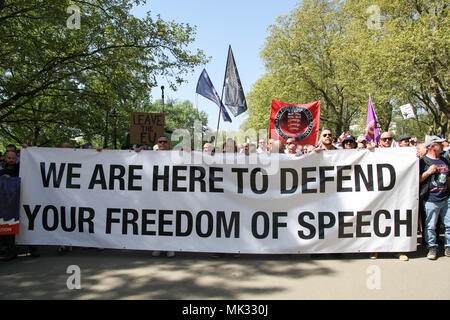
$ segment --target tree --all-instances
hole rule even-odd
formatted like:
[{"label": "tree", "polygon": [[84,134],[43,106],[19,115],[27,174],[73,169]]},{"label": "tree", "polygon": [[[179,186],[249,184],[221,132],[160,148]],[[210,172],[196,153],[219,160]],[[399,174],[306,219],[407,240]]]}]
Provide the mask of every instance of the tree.
[{"label": "tree", "polygon": [[[83,135],[88,139],[94,135],[105,135],[108,130],[108,117],[115,109],[121,120],[128,118],[127,113],[150,99],[151,89],[157,86],[157,76],[165,76],[173,88],[182,83],[185,75],[193,71],[194,67],[207,61],[201,49],[192,54],[187,48],[194,40],[195,29],[188,25],[164,21],[158,16],[155,20],[149,14],[143,19],[138,19],[130,13],[133,4],[139,4],[144,1],[107,0],[103,1],[50,1],[3,0],[0,4],[0,107],[0,134],[17,142],[38,145],[52,145],[63,136]],[[71,5],[79,6],[81,14],[80,30],[68,28],[66,20],[71,16],[66,9]]]},{"label": "tree", "polygon": [[[445,133],[448,127],[449,107],[448,93],[449,38],[449,32],[448,5],[446,1],[377,1],[376,6],[369,0],[360,1],[348,0],[345,4],[343,11],[350,18],[346,30],[348,37],[347,45],[352,48],[352,59],[359,61],[361,72],[366,78],[363,89],[375,92],[383,108],[378,108],[386,130],[392,117],[392,111],[396,111],[401,104],[412,103],[415,107],[416,113],[425,112],[433,116],[429,127],[434,127],[430,133]],[[368,24],[373,17],[377,22],[375,27]]]},{"label": "tree", "polygon": [[282,97],[286,102],[301,103],[321,99],[321,126],[328,126],[338,133],[349,130],[350,125],[358,124],[361,128],[365,127],[368,97],[371,96],[382,130],[389,130],[400,105],[411,103],[419,117],[414,128],[423,128],[427,125],[428,134],[444,134],[448,131],[449,109],[448,73],[450,40],[449,33],[448,5],[446,1],[431,0],[417,1],[397,1],[379,0],[375,5],[369,0],[326,1],[322,0],[303,0],[290,15],[279,17],[276,24],[270,27],[266,43],[261,55],[266,65],[266,74],[257,82],[248,95],[250,115],[247,123],[257,124],[261,114],[268,116],[263,109],[267,108],[268,94],[273,98]]},{"label": "tree", "polygon": [[[321,125],[332,128],[337,132],[348,130],[352,118],[359,111],[359,106],[353,103],[351,93],[346,83],[341,80],[344,70],[340,70],[338,58],[342,50],[343,36],[343,21],[340,17],[339,1],[311,0],[304,0],[291,15],[279,17],[276,24],[269,27],[269,35],[261,55],[265,63],[267,73],[263,81],[258,83],[253,90],[266,91],[272,93],[274,98],[279,97],[292,103],[305,103],[321,99]],[[255,93],[250,93],[249,105],[250,113],[249,122],[254,121],[251,114],[257,114],[255,109],[268,101],[254,101],[256,97],[261,95]],[[274,82],[274,90],[270,90],[267,86],[269,82]]]},{"label": "tree", "polygon": [[[277,95],[277,91],[274,84],[278,83],[274,74],[267,73],[255,83],[246,97],[248,104],[248,117],[241,126],[241,129],[246,130],[251,128],[255,130],[268,129],[269,125],[270,117],[271,100],[274,99],[288,101],[289,98],[282,95],[283,94]],[[280,87],[286,88],[282,84]],[[279,80],[283,82],[283,79]]]}]

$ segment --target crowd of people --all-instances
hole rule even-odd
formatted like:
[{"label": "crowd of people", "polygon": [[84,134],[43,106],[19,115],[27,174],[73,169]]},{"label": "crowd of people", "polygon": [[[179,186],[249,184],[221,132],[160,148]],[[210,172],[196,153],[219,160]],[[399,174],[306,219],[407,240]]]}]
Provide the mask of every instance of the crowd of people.
[{"label": "crowd of people", "polygon": [[[208,142],[203,145],[203,151],[213,155],[217,152],[230,153],[241,153],[248,155],[255,153],[285,153],[296,157],[313,152],[322,152],[341,149],[365,149],[372,150],[376,148],[409,147],[415,147],[420,164],[419,231],[422,236],[422,242],[428,249],[427,259],[434,260],[438,259],[439,231],[442,223],[444,231],[444,255],[450,258],[450,233],[449,186],[450,148],[448,140],[437,136],[426,136],[424,141],[420,141],[415,137],[404,135],[395,140],[390,132],[384,132],[378,137],[376,142],[368,142],[364,136],[356,138],[348,134],[339,141],[333,134],[332,130],[328,128],[323,128],[320,134],[317,145],[303,145],[296,143],[294,138],[287,139],[285,144],[282,140],[269,139],[267,143],[264,138],[259,139],[258,144],[250,142],[238,144],[231,138],[227,139],[219,148]],[[1,157],[1,165],[0,178],[19,177],[20,154],[14,145],[8,145],[5,152]],[[1,246],[0,252],[2,261],[9,261],[15,258],[18,252],[14,240],[14,235],[0,236]],[[152,148],[144,147],[138,147],[134,148],[137,153],[143,150],[170,151],[170,141],[168,137],[163,135],[158,138],[157,142]],[[36,247],[31,246],[26,249],[33,256],[39,256]],[[404,253],[397,253],[398,258],[403,261],[409,261],[408,256]],[[64,252],[71,251],[71,247],[60,246],[57,251]],[[169,251],[165,253],[169,257],[176,256],[173,251]],[[159,256],[161,251],[153,251],[152,256]],[[369,258],[376,259],[378,254],[373,252]],[[190,151],[190,146],[183,146],[181,150]],[[60,147],[69,148],[70,144],[62,143]],[[82,148],[93,148],[89,144]],[[96,148],[100,152],[104,148]]]}]

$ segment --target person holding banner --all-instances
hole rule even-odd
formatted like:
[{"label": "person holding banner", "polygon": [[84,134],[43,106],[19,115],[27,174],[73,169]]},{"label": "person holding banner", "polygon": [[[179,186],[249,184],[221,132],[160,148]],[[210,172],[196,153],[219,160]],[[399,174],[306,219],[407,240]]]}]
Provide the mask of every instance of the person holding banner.
[{"label": "person holding banner", "polygon": [[319,152],[323,150],[337,150],[337,149],[333,144],[333,135],[331,129],[327,128],[323,128],[321,133],[319,142],[315,150],[317,152]]},{"label": "person holding banner", "polygon": [[368,145],[368,143],[365,137],[366,136],[359,136],[356,141],[357,143],[357,149],[366,149]]},{"label": "person holding banner", "polygon": [[244,151],[243,153],[247,156],[248,156],[252,153],[256,153],[256,145],[253,143],[245,142],[243,145]]},{"label": "person holding banner", "polygon": [[[58,246],[57,251],[62,254],[69,252],[70,252],[74,249],[73,248],[72,246]],[[69,142],[63,142],[60,144],[60,148],[66,148],[64,149],[71,148],[71,147]],[[101,151],[102,150],[96,149],[99,151]]]},{"label": "person holding banner", "polygon": [[19,163],[20,162],[20,158],[17,154],[18,150],[17,152],[17,148],[14,144],[10,144],[6,146],[5,156],[6,156],[6,152],[11,151],[15,153],[17,158],[16,161],[16,163]]},{"label": "person holding banner", "polygon": [[[423,199],[425,195],[420,192],[419,197],[419,223],[418,225],[420,233],[421,233],[422,237],[421,241],[422,245],[426,245],[425,238],[425,218],[424,203]],[[420,141],[421,142],[417,142],[416,147],[416,158],[421,159],[427,154],[428,150],[428,149],[425,143]],[[423,183],[420,183],[420,190],[425,187],[424,186],[425,182],[421,182]]]},{"label": "person holding banner", "polygon": [[[0,177],[4,177],[7,179],[14,177],[19,177],[19,164],[17,161],[17,155],[15,151],[10,150],[5,153],[5,168],[0,170]],[[6,262],[15,259],[17,256],[18,252],[17,248],[15,244],[15,236],[16,235],[12,234],[2,236],[4,241],[6,245],[6,249],[5,254],[1,259],[1,261]],[[36,247],[32,246],[28,246],[28,253],[33,257],[40,257]]]},{"label": "person holding banner", "polygon": [[158,150],[161,151],[169,151],[170,149],[170,143],[168,137],[167,137],[163,135],[158,138]]},{"label": "person holding banner", "polygon": [[272,153],[272,142],[276,140],[273,139],[269,139],[267,143],[267,153]]},{"label": "person holding banner", "polygon": [[[380,138],[378,143],[378,147],[381,148],[389,148],[393,147],[393,138],[391,133],[387,131],[385,131],[379,136]],[[409,259],[407,255],[403,253],[398,253],[397,256],[401,261],[408,261]],[[378,257],[378,253],[371,253],[370,255],[370,259],[377,259]]]},{"label": "person holding banner", "polygon": [[[170,149],[170,142],[167,136],[163,135],[158,138],[158,150],[156,151],[169,151]],[[166,253],[167,257],[173,257],[175,256],[175,252],[173,251],[167,251]],[[160,255],[162,253],[159,251],[153,251],[151,255],[156,257]]]},{"label": "person holding banner", "polygon": [[228,138],[222,145],[222,152],[225,153],[238,153],[237,146],[237,145],[233,139],[232,138]]},{"label": "person holding banner", "polygon": [[350,136],[345,137],[342,142],[343,149],[355,149],[357,148],[357,144],[355,138],[353,136],[349,135]]},{"label": "person holding banner", "polygon": [[203,152],[205,152],[211,155],[215,154],[214,153],[214,148],[212,144],[208,142],[203,145]]},{"label": "person holding banner", "polygon": [[393,138],[390,132],[383,132],[380,136],[380,141],[379,139],[378,147],[383,148],[389,148],[391,147],[393,142]]},{"label": "person holding banner", "polygon": [[17,160],[17,156],[15,151],[5,151],[5,167],[1,170],[0,171],[0,176],[5,176],[6,178],[15,177],[19,177],[19,166],[16,161]]},{"label": "person holding banner", "polygon": [[291,154],[300,156],[303,153],[299,153],[297,150],[297,146],[295,143],[295,139],[293,138],[288,138],[286,142],[286,146],[285,153],[287,154]]},{"label": "person holding banner", "polygon": [[425,240],[428,250],[427,258],[430,260],[436,260],[438,255],[438,249],[436,229],[439,217],[442,218],[445,228],[445,256],[450,257],[450,216],[448,208],[449,204],[449,193],[448,189],[449,181],[449,171],[450,165],[448,161],[440,155],[443,153],[443,143],[445,139],[440,138],[436,136],[426,136],[425,143],[428,148],[428,152],[420,161],[420,183],[428,183],[428,189],[424,197],[425,223]]},{"label": "person holding banner", "polygon": [[411,138],[409,136],[405,135],[401,135],[398,139],[398,143],[399,147],[410,147],[410,140]]},{"label": "person holding banner", "polygon": [[[0,177],[5,177],[3,178],[9,179],[12,177],[19,177],[19,166],[16,162],[17,158],[15,151],[10,150],[5,152],[5,167],[0,170]],[[10,234],[6,235],[1,235],[2,241],[6,246],[5,254],[1,259],[2,262],[6,262],[15,259],[17,256],[17,248],[15,244],[15,234]]]},{"label": "person holding banner", "polygon": [[278,140],[272,140],[270,144],[270,153],[277,153],[284,154],[285,152],[285,146],[283,142],[284,141]]},{"label": "person holding banner", "polygon": [[267,153],[267,147],[266,140],[263,138],[261,138],[258,143],[257,153]]},{"label": "person holding banner", "polygon": [[0,153],[0,169],[4,168],[5,164],[4,157],[5,159],[5,155],[1,152]]}]

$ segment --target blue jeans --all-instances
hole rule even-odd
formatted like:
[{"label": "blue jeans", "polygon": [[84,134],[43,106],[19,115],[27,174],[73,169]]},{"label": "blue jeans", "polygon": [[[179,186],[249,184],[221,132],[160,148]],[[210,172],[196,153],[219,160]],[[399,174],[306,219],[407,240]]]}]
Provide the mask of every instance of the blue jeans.
[{"label": "blue jeans", "polygon": [[426,217],[425,226],[425,239],[428,249],[433,247],[437,247],[436,225],[440,215],[445,227],[445,247],[450,247],[450,210],[448,210],[450,202],[450,198],[448,198],[439,202],[425,202],[425,213]]}]

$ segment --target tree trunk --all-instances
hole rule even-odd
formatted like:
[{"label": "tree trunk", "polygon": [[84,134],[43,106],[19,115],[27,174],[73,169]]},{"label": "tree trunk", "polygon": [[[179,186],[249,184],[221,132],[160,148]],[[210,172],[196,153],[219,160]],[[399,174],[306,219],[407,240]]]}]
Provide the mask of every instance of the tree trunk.
[{"label": "tree trunk", "polygon": [[108,146],[109,140],[108,128],[109,118],[109,110],[106,110],[105,120],[105,124],[104,139],[103,147]]}]

